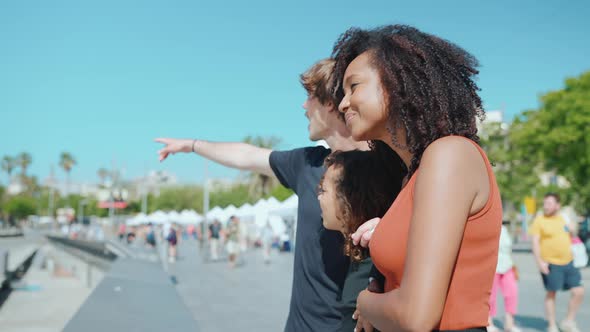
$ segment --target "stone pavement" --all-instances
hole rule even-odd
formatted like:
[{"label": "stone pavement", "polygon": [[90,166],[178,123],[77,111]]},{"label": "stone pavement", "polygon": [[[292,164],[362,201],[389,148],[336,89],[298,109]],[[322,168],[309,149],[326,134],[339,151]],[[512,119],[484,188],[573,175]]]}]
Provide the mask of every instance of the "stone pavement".
[{"label": "stone pavement", "polygon": [[[253,331],[282,331],[288,310],[293,267],[293,254],[273,252],[273,262],[267,266],[263,262],[260,249],[253,249],[245,254],[245,264],[234,269],[229,268],[227,261],[208,262],[193,240],[181,242],[179,248],[180,259],[175,263],[169,265],[169,272],[178,280],[177,289],[203,331],[225,331],[230,330]],[[514,253],[514,259],[520,270],[519,290],[520,294],[519,312],[516,317],[517,324],[525,331],[545,331],[546,325],[544,318],[544,289],[531,252],[522,251]],[[586,332],[590,331],[590,296],[587,296],[578,315],[578,323],[580,330]],[[560,292],[557,299],[557,316],[559,321],[565,316],[569,293]],[[503,298],[498,299],[498,316],[495,321],[498,326],[502,326]],[[590,267],[582,271],[585,284],[590,285]]]},{"label": "stone pavement", "polygon": [[192,240],[180,241],[178,252],[180,256],[176,263],[169,264],[169,273],[175,277],[178,283],[177,290],[192,313],[202,331],[244,331],[271,332],[282,331],[286,320],[289,306],[293,266],[293,255],[289,253],[279,253],[274,250],[271,264],[264,264],[261,250],[253,249],[245,254],[243,262],[234,269],[230,268],[228,263],[225,259],[215,262],[206,261],[204,253],[198,249],[197,241]]},{"label": "stone pavement", "polygon": [[[515,263],[518,267],[520,276],[519,287],[519,298],[518,313],[516,316],[516,323],[525,331],[546,331],[546,322],[544,319],[544,300],[545,292],[543,287],[542,280],[535,263],[532,253],[526,251],[513,253],[513,258]],[[583,332],[590,332],[590,299],[588,287],[590,284],[590,268],[586,267],[582,272],[583,282],[586,288],[586,294],[578,315],[577,320],[579,329]],[[557,297],[556,310],[556,316],[559,323],[566,315],[569,298],[569,293],[565,292],[559,292]],[[498,316],[495,321],[497,326],[502,326],[503,302],[501,295],[498,295]]]},{"label": "stone pavement", "polygon": [[[288,312],[293,269],[293,254],[273,251],[272,264],[264,264],[261,250],[253,249],[245,253],[242,264],[232,270],[225,259],[215,262],[207,260],[203,250],[199,250],[197,242],[192,239],[179,243],[179,258],[177,262],[168,264],[168,272],[184,304],[197,323],[200,331],[282,331]],[[48,272],[49,268],[34,263],[26,276],[23,289],[14,292],[0,310],[0,324],[2,332],[15,331],[33,331],[37,332],[60,331],[70,317],[75,314],[96,283],[102,279],[102,273],[93,270],[93,285],[87,285],[85,265],[67,254],[53,250],[44,245],[38,260],[45,256],[75,274],[71,277],[63,276],[58,278]],[[517,323],[525,331],[545,331],[543,302],[544,294],[542,283],[531,253],[524,250],[514,253],[514,259],[519,268],[521,279],[519,283],[520,301]],[[578,315],[578,324],[581,331],[590,332],[590,296],[587,296]],[[559,320],[563,318],[567,309],[568,293],[558,293],[557,316]],[[496,323],[501,327],[503,307],[500,296]],[[590,269],[586,267],[583,271],[584,282],[588,286],[590,279]],[[163,311],[158,319],[168,323],[170,315]],[[149,287],[145,287],[145,293],[149,295]],[[98,318],[102,313],[96,312]]]},{"label": "stone pavement", "polygon": [[1,271],[4,267],[4,253],[8,252],[8,263],[6,267],[9,271],[13,271],[20,265],[37,249],[41,246],[39,237],[12,237],[0,238],[0,256],[0,262],[3,266],[0,266],[0,285],[4,280],[4,276]]},{"label": "stone pavement", "polygon": [[36,256],[32,265],[22,281],[15,285],[16,289],[12,292],[6,302],[0,309],[0,331],[5,332],[59,332],[84,302],[95,286],[102,278],[103,272],[97,269],[90,270],[91,278],[87,275],[89,271],[87,265],[78,258],[48,244],[44,244]]},{"label": "stone pavement", "polygon": [[168,274],[164,272],[160,263],[130,258],[119,258],[111,264],[111,268],[105,275],[101,282],[66,326],[62,332],[101,332],[105,331],[118,332],[160,332],[164,331],[193,332],[201,332],[197,324],[178,294]]}]

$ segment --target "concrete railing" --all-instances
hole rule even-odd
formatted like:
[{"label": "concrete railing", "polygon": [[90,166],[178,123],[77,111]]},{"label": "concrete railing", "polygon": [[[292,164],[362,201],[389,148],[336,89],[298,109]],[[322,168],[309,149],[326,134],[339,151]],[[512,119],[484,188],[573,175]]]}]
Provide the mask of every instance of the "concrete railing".
[{"label": "concrete railing", "polygon": [[75,248],[82,251],[100,258],[112,261],[116,259],[117,255],[108,248],[105,242],[73,239],[68,238],[59,236],[47,235],[47,238],[52,242],[61,244],[71,248]]},{"label": "concrete railing", "polygon": [[12,291],[12,283],[18,281],[23,278],[26,273],[31,265],[34,258],[38,250],[36,248],[33,252],[26,256],[26,257],[22,262],[18,262],[13,270],[9,270],[9,258],[10,260],[9,252],[7,251],[0,252],[0,267],[3,273],[0,277],[0,308]]},{"label": "concrete railing", "polygon": [[22,229],[16,228],[0,228],[0,238],[7,237],[20,237],[24,236]]}]

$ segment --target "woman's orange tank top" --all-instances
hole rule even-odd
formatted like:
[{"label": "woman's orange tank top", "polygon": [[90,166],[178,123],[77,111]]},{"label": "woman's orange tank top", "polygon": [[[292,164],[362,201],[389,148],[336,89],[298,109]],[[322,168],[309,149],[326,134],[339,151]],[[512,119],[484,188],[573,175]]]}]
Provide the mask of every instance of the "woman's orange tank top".
[{"label": "woman's orange tank top", "polygon": [[[456,330],[477,327],[488,326],[489,300],[497,262],[498,250],[502,219],[502,209],[500,195],[493,171],[486,155],[482,148],[473,141],[468,139],[477,147],[486,164],[490,186],[489,198],[482,210],[468,218],[454,269],[451,278],[441,319],[437,329],[442,330]],[[416,179],[419,170],[417,170],[400,193],[374,231],[370,244],[370,249],[372,260],[381,273],[385,276],[385,292],[392,291],[400,286],[403,273],[407,249],[408,232],[411,222],[413,206],[413,196]]]}]

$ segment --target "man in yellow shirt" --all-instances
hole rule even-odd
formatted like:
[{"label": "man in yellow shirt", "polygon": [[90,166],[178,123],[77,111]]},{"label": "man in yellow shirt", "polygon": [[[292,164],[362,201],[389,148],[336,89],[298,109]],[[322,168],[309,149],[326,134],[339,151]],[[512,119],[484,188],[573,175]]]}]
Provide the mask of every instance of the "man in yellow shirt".
[{"label": "man in yellow shirt", "polygon": [[571,296],[566,319],[560,323],[561,330],[567,332],[580,332],[575,323],[575,315],[583,300],[584,290],[581,283],[581,275],[579,270],[573,266],[573,257],[571,249],[571,242],[570,231],[564,218],[558,214],[560,207],[560,199],[558,194],[549,193],[544,196],[543,208],[544,214],[535,219],[530,229],[533,239],[533,251],[547,292],[545,300],[545,306],[548,323],[548,332],[559,332],[555,318],[555,302],[556,292],[560,290],[571,290]]}]

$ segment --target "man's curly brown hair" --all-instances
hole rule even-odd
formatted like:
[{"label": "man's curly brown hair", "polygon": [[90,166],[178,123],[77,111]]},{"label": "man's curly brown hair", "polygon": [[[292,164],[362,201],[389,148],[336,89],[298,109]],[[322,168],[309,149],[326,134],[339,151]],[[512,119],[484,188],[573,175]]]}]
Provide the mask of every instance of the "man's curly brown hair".
[{"label": "man's curly brown hair", "polygon": [[[324,162],[326,169],[332,167],[339,172],[334,183],[336,202],[340,220],[343,224],[343,234],[345,239],[344,250],[345,254],[350,257],[353,262],[360,262],[368,256],[368,251],[360,246],[353,244],[350,235],[356,231],[359,226],[369,219],[383,216],[398,195],[405,172],[402,166],[403,163],[397,154],[386,146],[384,147],[389,150],[385,153],[378,153],[371,151],[354,150],[350,151],[335,151],[326,158]],[[321,190],[324,180],[323,176],[319,186]]]},{"label": "man's curly brown hair", "polygon": [[330,58],[326,58],[317,62],[300,75],[300,82],[308,94],[309,95],[317,98],[322,105],[332,104],[334,108],[338,105],[335,101],[332,93],[330,83],[333,81],[331,76],[333,72],[335,61]]},{"label": "man's curly brown hair", "polygon": [[[387,128],[396,147],[408,150],[413,156],[409,170],[409,177],[418,168],[424,150],[434,141],[442,137],[452,135],[464,136],[478,143],[476,121],[478,117],[483,121],[484,115],[481,99],[478,94],[479,89],[473,78],[478,74],[478,62],[472,55],[453,43],[406,25],[388,25],[370,30],[352,28],[342,34],[334,46],[332,56],[336,61],[332,83],[334,96],[337,101],[341,101],[344,95],[342,84],[345,72],[349,64],[358,56],[365,52],[369,52],[371,66],[377,70],[383,87],[388,115]],[[401,127],[405,130],[406,142],[404,147],[398,140],[396,134]]]}]

